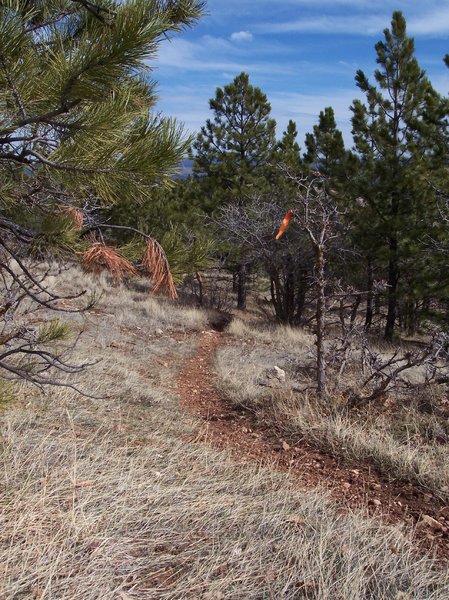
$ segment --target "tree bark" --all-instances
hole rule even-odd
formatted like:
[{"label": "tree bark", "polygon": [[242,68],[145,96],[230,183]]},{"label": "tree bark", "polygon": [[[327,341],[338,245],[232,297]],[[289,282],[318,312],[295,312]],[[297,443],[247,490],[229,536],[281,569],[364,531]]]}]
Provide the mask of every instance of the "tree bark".
[{"label": "tree bark", "polygon": [[325,256],[323,246],[319,245],[316,249],[316,266],[317,288],[316,328],[317,364],[317,390],[320,397],[326,396],[326,373],[325,350],[324,344],[325,340],[325,320],[326,308],[325,285]]},{"label": "tree bark", "polygon": [[247,304],[247,265],[243,263],[239,265],[238,275],[237,308],[245,312]]},{"label": "tree bark", "polygon": [[366,305],[365,323],[364,328],[366,332],[371,328],[373,316],[373,273],[372,258],[368,256],[367,261],[367,292],[368,290]]},{"label": "tree bark", "polygon": [[389,238],[389,261],[388,284],[388,309],[384,337],[388,342],[393,340],[394,329],[397,316],[397,289],[399,277],[398,258],[398,241],[396,236]]},{"label": "tree bark", "polygon": [[308,273],[306,269],[301,269],[298,279],[298,287],[296,300],[295,319],[295,324],[299,325],[301,322],[304,310],[306,298],[307,287],[307,277]]}]

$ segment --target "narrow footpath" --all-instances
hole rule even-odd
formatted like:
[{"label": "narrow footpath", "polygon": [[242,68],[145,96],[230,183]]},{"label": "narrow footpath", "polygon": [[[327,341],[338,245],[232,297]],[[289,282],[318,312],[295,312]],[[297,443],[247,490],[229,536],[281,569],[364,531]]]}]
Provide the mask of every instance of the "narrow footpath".
[{"label": "narrow footpath", "polygon": [[296,481],[300,489],[309,489],[318,485],[328,490],[336,501],[349,509],[362,509],[390,524],[402,524],[413,531],[418,548],[433,552],[444,560],[449,560],[449,507],[438,498],[416,486],[392,480],[378,472],[372,465],[365,463],[349,464],[310,445],[306,440],[294,441],[282,436],[282,432],[259,426],[250,412],[235,409],[219,392],[213,364],[216,350],[230,339],[223,333],[210,330],[201,333],[197,349],[194,355],[187,359],[179,374],[174,390],[179,395],[181,403],[187,412],[199,418],[200,424],[191,441],[207,443],[217,448],[230,450],[238,461],[252,462],[285,472]]}]

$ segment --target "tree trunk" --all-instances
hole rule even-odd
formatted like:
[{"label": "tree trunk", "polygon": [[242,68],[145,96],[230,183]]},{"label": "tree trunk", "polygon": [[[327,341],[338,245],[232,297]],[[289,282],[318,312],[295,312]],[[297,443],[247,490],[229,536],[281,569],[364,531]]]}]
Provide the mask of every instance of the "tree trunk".
[{"label": "tree trunk", "polygon": [[237,293],[238,289],[238,271],[233,271],[232,274],[232,289],[233,293]]},{"label": "tree trunk", "polygon": [[371,257],[368,257],[367,262],[367,292],[368,290],[366,305],[365,323],[364,328],[366,332],[371,328],[373,316],[373,268],[372,261]]},{"label": "tree trunk", "polygon": [[304,310],[306,298],[307,286],[307,277],[308,273],[306,269],[301,269],[298,280],[298,287],[296,299],[295,318],[295,324],[299,325],[301,322]]},{"label": "tree trunk", "polygon": [[245,312],[247,303],[247,265],[243,263],[239,265],[238,275],[237,308]]},{"label": "tree trunk", "polygon": [[323,246],[319,245],[316,249],[316,266],[317,288],[316,326],[317,365],[317,388],[318,394],[321,398],[325,396],[326,392],[326,374],[325,351],[324,343],[325,341],[325,318],[326,308],[325,285],[325,259]]},{"label": "tree trunk", "polygon": [[282,292],[282,287],[280,281],[279,274],[276,269],[272,269],[270,276],[270,287],[271,301],[274,308],[275,313],[276,317],[279,322],[284,323],[284,312]]},{"label": "tree trunk", "polygon": [[291,326],[294,322],[295,300],[295,289],[294,270],[293,261],[291,255],[288,255],[286,261],[285,289],[285,312],[286,322]]},{"label": "tree trunk", "polygon": [[388,288],[388,309],[384,337],[388,342],[393,340],[394,329],[397,316],[397,290],[399,277],[398,260],[398,242],[396,237],[391,237],[389,241],[389,259]]},{"label": "tree trunk", "polygon": [[353,306],[351,311],[350,318],[350,324],[351,328],[353,328],[356,322],[357,315],[358,311],[361,301],[361,297],[360,295],[355,298]]}]

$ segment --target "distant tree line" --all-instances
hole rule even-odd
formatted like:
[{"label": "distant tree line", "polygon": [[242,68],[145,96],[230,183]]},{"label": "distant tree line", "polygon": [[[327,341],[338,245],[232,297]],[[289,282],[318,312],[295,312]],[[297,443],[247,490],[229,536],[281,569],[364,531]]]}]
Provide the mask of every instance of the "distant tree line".
[{"label": "distant tree line", "polygon": [[[279,322],[298,324],[306,318],[305,305],[314,302],[314,261],[310,240],[300,226],[292,226],[280,241],[273,240],[284,211],[293,207],[298,191],[298,182],[320,178],[338,210],[342,234],[329,249],[326,264],[326,281],[338,281],[341,286],[366,292],[364,326],[369,330],[375,318],[382,325],[385,339],[392,340],[398,326],[412,332],[427,318],[448,320],[449,284],[447,264],[448,230],[445,218],[448,193],[448,100],[437,93],[416,60],[413,39],[407,35],[405,17],[396,11],[382,41],[375,45],[377,68],[372,82],[361,70],[356,73],[356,85],[364,94],[365,100],[355,100],[351,106],[354,146],[348,150],[336,125],[333,107],[324,107],[312,132],[306,134],[304,153],[297,142],[297,125],[291,120],[280,140],[276,139],[270,104],[265,94],[250,84],[248,73],[241,73],[230,84],[216,90],[215,97],[210,100],[212,116],[201,129],[192,147],[193,175],[177,185],[174,194],[157,207],[169,222],[188,222],[191,229],[204,230],[204,219],[208,217],[208,230],[220,241],[219,252],[227,268],[236,274],[238,307],[245,310],[248,273],[258,273],[266,277],[269,299]],[[376,282],[384,282],[382,292]]]},{"label": "distant tree line", "polygon": [[[44,346],[67,335],[66,327],[58,321],[38,330],[28,325],[33,311],[43,308],[61,312],[74,301],[73,310],[82,310],[76,296],[64,298],[48,288],[36,264],[47,256],[77,257],[94,242],[89,261],[108,259],[118,275],[136,272],[148,239],[146,264],[157,259],[163,277],[171,271],[177,282],[190,273],[201,283],[200,271],[214,262],[233,274],[238,308],[245,311],[249,280],[256,275],[277,321],[294,325],[320,318],[336,294],[353,294],[364,311],[365,329],[381,324],[386,339],[391,340],[399,326],[413,333],[424,321],[449,320],[448,235],[448,100],[437,93],[418,64],[402,13],[395,11],[390,27],[375,47],[378,66],[373,83],[359,70],[355,82],[366,98],[351,105],[354,147],[346,149],[331,106],[323,109],[312,132],[306,134],[304,151],[299,146],[297,125],[291,120],[279,141],[268,98],[243,72],[210,99],[211,115],[195,139],[186,137],[176,121],[155,114],[156,93],[147,64],[170,35],[192,25],[202,16],[204,4],[201,0],[143,0],[51,1],[7,0],[0,2],[0,269],[2,284],[0,303],[0,370],[10,378],[24,378],[40,386],[53,381],[53,370],[76,372],[78,368]],[[173,174],[190,147],[194,173],[184,181],[176,181]],[[274,238],[283,216],[288,209],[296,210],[291,226],[280,240]]]}]

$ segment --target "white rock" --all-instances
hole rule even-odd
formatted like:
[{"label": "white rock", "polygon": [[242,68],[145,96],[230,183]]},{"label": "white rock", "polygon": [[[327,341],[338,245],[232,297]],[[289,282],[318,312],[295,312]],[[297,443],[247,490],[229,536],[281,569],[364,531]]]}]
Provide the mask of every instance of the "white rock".
[{"label": "white rock", "polygon": [[267,378],[271,379],[274,378],[281,382],[285,382],[286,375],[285,371],[277,366],[273,366],[272,368],[267,369],[266,374]]}]

